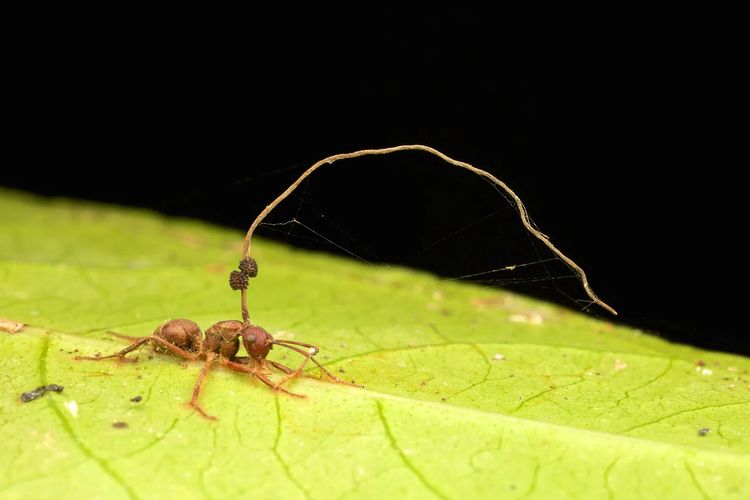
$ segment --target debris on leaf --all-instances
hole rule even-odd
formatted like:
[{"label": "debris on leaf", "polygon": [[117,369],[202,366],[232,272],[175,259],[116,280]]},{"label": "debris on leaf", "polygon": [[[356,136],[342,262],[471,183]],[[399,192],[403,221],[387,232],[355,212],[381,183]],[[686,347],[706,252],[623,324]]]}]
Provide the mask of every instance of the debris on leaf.
[{"label": "debris on leaf", "polygon": [[78,415],[78,406],[76,401],[72,400],[70,401],[62,403],[65,407],[75,419]]},{"label": "debris on leaf", "polygon": [[141,401],[142,399],[142,398],[141,394],[130,399],[131,402],[137,403]]},{"label": "debris on leaf", "polygon": [[530,314],[512,314],[509,318],[510,322],[525,323],[535,325],[539,325],[543,324],[543,318],[540,314],[536,313],[532,313]]},{"label": "debris on leaf", "polygon": [[116,421],[112,423],[112,427],[117,429],[121,429],[128,428],[128,424],[124,422],[118,421]]},{"label": "debris on leaf", "polygon": [[47,392],[57,392],[59,393],[63,391],[64,387],[56,384],[51,384],[44,386],[40,386],[35,389],[31,391],[25,392],[20,395],[21,402],[29,402],[37,399],[43,396]]},{"label": "debris on leaf", "polygon": [[40,386],[34,390],[22,393],[20,397],[22,402],[29,402],[39,398],[45,394],[46,390],[44,386]]},{"label": "debris on leaf", "polygon": [[492,308],[501,309],[507,307],[509,302],[509,299],[505,297],[492,297],[488,298],[484,298],[472,299],[471,304],[478,310],[484,310]]},{"label": "debris on leaf", "polygon": [[619,371],[623,370],[628,367],[627,363],[619,359],[616,359],[615,362],[614,367],[614,371],[618,372]]},{"label": "debris on leaf", "polygon": [[710,429],[708,428],[702,428],[698,430],[698,436],[703,437],[707,435],[710,431]]},{"label": "debris on leaf", "polygon": [[0,318],[0,330],[12,334],[14,334],[20,331],[25,325],[24,323],[16,322],[11,320]]},{"label": "debris on leaf", "polygon": [[495,353],[493,356],[493,360],[497,361],[501,361],[506,359],[507,358],[503,355],[499,353]]}]

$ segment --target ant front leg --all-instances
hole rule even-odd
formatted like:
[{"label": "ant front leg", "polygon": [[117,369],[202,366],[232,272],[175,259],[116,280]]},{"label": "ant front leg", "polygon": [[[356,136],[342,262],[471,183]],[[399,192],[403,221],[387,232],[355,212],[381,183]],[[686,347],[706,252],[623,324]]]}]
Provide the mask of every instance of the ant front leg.
[{"label": "ant front leg", "polygon": [[[290,380],[299,376],[306,365],[308,361],[312,361],[318,368],[334,382],[346,385],[357,385],[345,381],[337,377],[318,362],[314,357],[318,353],[320,349],[315,345],[302,342],[287,340],[274,340],[273,344],[281,346],[297,352],[305,357],[305,359],[300,366],[276,385],[280,385]],[[307,347],[307,351],[295,346],[300,346]]]},{"label": "ant front leg", "polygon": [[294,373],[294,370],[280,363],[270,360],[265,360],[274,367],[287,374],[291,374]]},{"label": "ant front leg", "polygon": [[224,366],[233,370],[250,374],[258,378],[263,383],[276,391],[280,391],[297,398],[305,398],[304,395],[293,393],[283,388],[279,387],[264,375],[259,372],[258,368],[253,368],[243,364],[236,363],[225,358],[221,358],[221,362]]}]

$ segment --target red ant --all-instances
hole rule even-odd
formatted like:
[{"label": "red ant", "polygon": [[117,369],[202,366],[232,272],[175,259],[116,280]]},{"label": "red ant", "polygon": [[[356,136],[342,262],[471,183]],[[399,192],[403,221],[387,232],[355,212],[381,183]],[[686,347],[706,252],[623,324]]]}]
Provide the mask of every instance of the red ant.
[{"label": "red ant", "polygon": [[[305,396],[293,393],[281,387],[286,382],[301,375],[308,361],[312,360],[324,374],[336,383],[349,384],[334,375],[313,358],[319,351],[319,347],[307,343],[288,340],[276,340],[263,328],[233,320],[219,321],[206,330],[204,338],[199,327],[195,322],[185,319],[174,319],[163,324],[149,336],[136,338],[118,335],[135,341],[121,351],[105,356],[76,356],[76,359],[98,361],[110,358],[125,359],[125,355],[150,342],[156,352],[168,352],[187,360],[203,359],[205,362],[197,378],[189,405],[207,419],[216,420],[214,416],[208,414],[198,403],[201,386],[207,374],[217,359],[225,366],[233,370],[251,374],[276,391],[280,391],[295,397],[303,398]],[[280,363],[266,358],[275,345],[287,348],[306,357],[299,367],[294,370]],[[275,383],[266,376],[271,373],[268,364],[285,373],[286,377]],[[237,357],[240,336],[244,347],[248,353],[248,357]]]}]

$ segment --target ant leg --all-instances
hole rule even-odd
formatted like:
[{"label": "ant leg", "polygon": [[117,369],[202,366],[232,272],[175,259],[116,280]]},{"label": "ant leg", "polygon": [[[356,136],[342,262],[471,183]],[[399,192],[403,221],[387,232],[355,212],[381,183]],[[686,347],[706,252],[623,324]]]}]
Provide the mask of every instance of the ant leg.
[{"label": "ant leg", "polygon": [[74,360],[75,359],[80,360],[93,360],[95,361],[112,358],[124,358],[127,354],[140,347],[144,344],[149,341],[149,336],[136,341],[124,349],[116,353],[104,356],[75,356]]},{"label": "ant leg", "polygon": [[158,344],[168,350],[174,354],[187,360],[194,360],[198,357],[196,355],[185,350],[170,343],[166,340],[160,337],[156,336],[151,336],[146,338],[146,340],[149,340],[154,343]]},{"label": "ant leg", "polygon": [[[307,363],[311,358],[312,355],[306,356],[304,360],[301,364],[296,370],[292,370],[284,365],[271,361],[270,362],[272,365],[287,373],[287,376],[283,378],[274,385],[276,389],[284,384],[289,381],[300,376],[303,370]],[[286,347],[291,349],[296,350],[296,348],[279,344],[283,347]]]},{"label": "ant leg", "polygon": [[217,417],[207,414],[205,410],[199,405],[198,400],[202,384],[206,376],[210,370],[216,356],[216,354],[210,351],[207,355],[206,361],[203,366],[196,381],[191,401],[190,400],[189,406],[196,410],[200,415],[209,420],[217,420]]},{"label": "ant leg", "polygon": [[259,373],[257,369],[250,367],[246,365],[233,362],[225,358],[221,358],[221,363],[232,370],[251,374],[276,391],[280,391],[294,397],[305,398],[304,395],[293,393],[281,387],[275,387],[275,384],[270,379]]},{"label": "ant leg", "polygon": [[[308,361],[312,361],[322,372],[335,382],[340,384],[358,386],[356,385],[345,381],[337,377],[319,363],[313,356],[319,352],[319,348],[311,344],[306,344],[301,342],[297,342],[282,340],[275,340],[273,343],[297,352],[306,358],[302,365],[295,371],[295,375],[302,370]],[[292,345],[286,345],[288,344],[292,344],[305,346],[316,351],[314,353],[301,349]],[[288,380],[293,377],[287,377]]]},{"label": "ant leg", "polygon": [[124,349],[113,354],[102,356],[76,356],[75,359],[80,360],[100,360],[114,358],[120,358],[122,359],[129,353],[140,347],[147,342],[158,344],[178,356],[188,360],[192,360],[197,359],[195,355],[178,347],[159,337],[154,336],[140,338]]},{"label": "ant leg", "polygon": [[280,363],[271,360],[267,360],[270,364],[280,370],[287,374],[291,374],[295,371],[290,368]]}]

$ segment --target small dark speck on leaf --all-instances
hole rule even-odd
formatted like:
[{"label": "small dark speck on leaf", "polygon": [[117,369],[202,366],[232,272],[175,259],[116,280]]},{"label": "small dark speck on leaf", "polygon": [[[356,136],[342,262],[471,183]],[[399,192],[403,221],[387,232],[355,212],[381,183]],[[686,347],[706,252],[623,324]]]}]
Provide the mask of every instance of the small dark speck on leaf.
[{"label": "small dark speck on leaf", "polygon": [[706,362],[702,360],[698,360],[695,364],[700,367],[701,367],[705,366]]},{"label": "small dark speck on leaf", "polygon": [[137,403],[141,401],[142,399],[142,398],[141,394],[130,399],[131,402]]},{"label": "small dark speck on leaf", "polygon": [[345,371],[343,368],[341,368],[338,370],[340,374],[341,372],[342,374],[346,372]]},{"label": "small dark speck on leaf", "polygon": [[121,429],[128,428],[128,424],[124,422],[117,421],[112,423],[112,427],[114,428]]},{"label": "small dark speck on leaf", "polygon": [[446,401],[446,397],[441,397],[441,401]]},{"label": "small dark speck on leaf", "polygon": [[20,395],[21,402],[29,402],[37,399],[43,396],[47,392],[62,392],[65,387],[55,384],[51,384],[46,386],[40,386],[35,389],[31,391],[25,392]]},{"label": "small dark speck on leaf", "polygon": [[702,428],[698,430],[698,436],[703,437],[710,433],[710,429],[708,428]]}]

